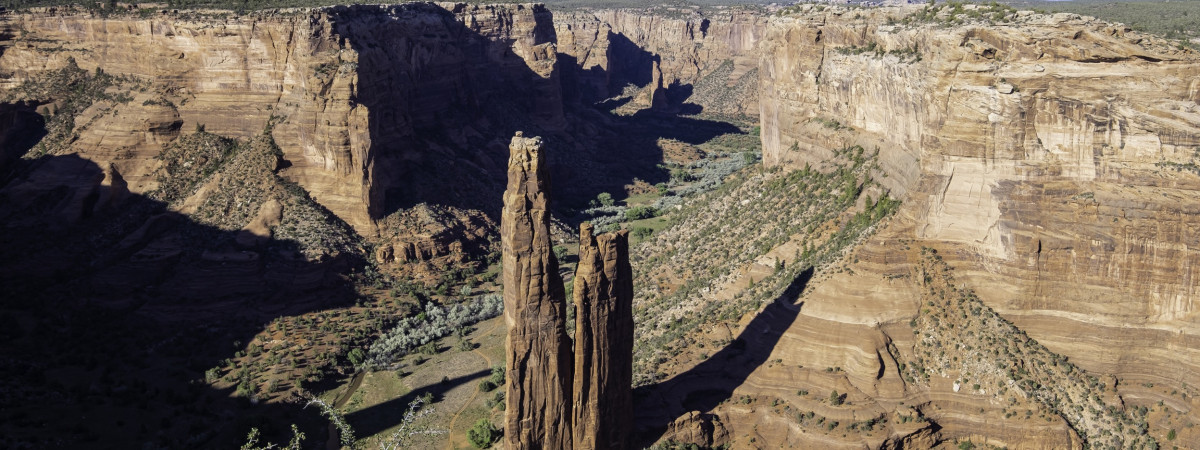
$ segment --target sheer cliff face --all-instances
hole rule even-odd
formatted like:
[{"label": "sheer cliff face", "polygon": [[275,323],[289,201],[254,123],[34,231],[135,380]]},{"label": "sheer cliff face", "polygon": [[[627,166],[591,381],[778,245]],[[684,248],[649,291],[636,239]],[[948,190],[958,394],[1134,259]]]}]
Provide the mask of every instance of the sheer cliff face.
[{"label": "sheer cliff face", "polygon": [[[653,91],[661,85],[665,107],[680,108],[681,103],[697,104],[703,112],[736,115],[757,115],[757,47],[766,28],[766,19],[760,12],[735,8],[727,11],[711,11],[706,15],[698,12],[606,10],[561,12],[554,15],[558,51],[566,57],[562,66],[566,94],[592,101],[601,100],[620,94],[628,83]],[[648,92],[642,106],[650,106],[655,93]]]},{"label": "sheer cliff face", "polygon": [[[6,16],[0,27],[11,40],[0,57],[0,69],[9,74],[0,83],[6,90],[74,58],[82,68],[144,79],[146,88],[123,106],[87,111],[72,149],[102,163],[114,163],[137,193],[154,189],[155,155],[183,129],[186,133],[201,125],[209,132],[238,137],[256,136],[269,125],[289,167],[282,174],[304,187],[320,202],[364,234],[374,235],[375,220],[433,190],[417,168],[430,172],[443,159],[468,146],[488,143],[479,135],[508,135],[518,125],[477,120],[492,109],[504,109],[511,121],[551,128],[561,126],[562,118],[550,13],[539,5],[484,6],[412,4],[386,7],[341,7],[298,14],[188,19],[175,16],[104,19],[88,15],[26,14]],[[501,143],[486,157],[475,157],[472,173],[490,169],[501,174],[505,154]]]},{"label": "sheer cliff face", "polygon": [[[887,26],[888,15],[900,16],[895,10],[835,14],[796,14],[771,20],[761,46],[761,115],[764,162],[774,166],[818,165],[838,148],[857,143],[880,148],[880,182],[907,201],[899,217],[855,258],[854,275],[837,276],[817,288],[804,314],[827,320],[868,324],[903,320],[915,305],[901,301],[906,284],[886,281],[884,291],[862,284],[874,274],[903,273],[905,260],[895,258],[895,240],[936,247],[983,300],[1043,344],[1094,372],[1115,374],[1133,398],[1168,399],[1166,393],[1141,386],[1167,382],[1196,384],[1197,354],[1200,260],[1199,207],[1194,200],[1200,179],[1194,169],[1200,153],[1200,57],[1120,27],[1075,16],[1018,14],[1014,22],[990,26]],[[884,331],[876,343],[861,343],[869,355],[892,338]],[[849,314],[848,306],[876,311],[869,320]],[[797,337],[818,333],[812,323],[791,330]],[[854,383],[861,388],[879,389],[881,382],[865,378]],[[867,372],[884,365],[863,359]]]}]

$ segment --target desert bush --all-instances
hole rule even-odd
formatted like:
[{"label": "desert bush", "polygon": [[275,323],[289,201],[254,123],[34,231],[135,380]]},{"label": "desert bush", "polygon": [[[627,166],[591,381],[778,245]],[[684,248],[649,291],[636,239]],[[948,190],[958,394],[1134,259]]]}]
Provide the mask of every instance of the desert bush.
[{"label": "desert bush", "polygon": [[501,431],[492,424],[488,418],[480,418],[468,432],[468,439],[473,446],[481,449],[490,447],[494,443],[501,437]]},{"label": "desert bush", "polygon": [[601,206],[608,207],[614,206],[615,202],[611,194],[605,192],[601,192],[597,197],[597,201]]},{"label": "desert bush", "polygon": [[657,211],[653,207],[639,206],[634,206],[625,211],[626,218],[629,220],[637,220],[655,217],[657,215]]},{"label": "desert bush", "polygon": [[487,294],[463,302],[445,307],[432,303],[427,303],[424,311],[416,316],[403,319],[394,327],[385,333],[370,346],[367,354],[366,365],[374,370],[388,365],[418,348],[432,344],[436,340],[449,335],[455,330],[499,315],[503,307],[503,297],[498,294]]},{"label": "desert bush", "polygon": [[644,239],[652,235],[654,230],[646,227],[636,227],[632,230],[631,234],[634,238],[639,240]]}]

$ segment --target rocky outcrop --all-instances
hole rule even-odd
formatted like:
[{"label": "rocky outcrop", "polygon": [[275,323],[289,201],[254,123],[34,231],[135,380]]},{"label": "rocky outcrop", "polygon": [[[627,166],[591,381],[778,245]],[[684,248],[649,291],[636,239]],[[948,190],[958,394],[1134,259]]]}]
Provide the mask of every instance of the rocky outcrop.
[{"label": "rocky outcrop", "polygon": [[628,448],[632,426],[632,358],[634,327],[632,311],[633,287],[628,247],[628,231],[624,230],[594,236],[592,224],[583,223],[580,232],[579,262],[574,277],[574,297],[576,321],[574,345],[573,436],[575,449]]},{"label": "rocky outcrop", "polygon": [[504,295],[504,315],[508,330],[506,352],[506,447],[512,449],[547,448],[570,449],[572,444],[570,422],[573,361],[569,338],[565,330],[566,313],[565,292],[552,249],[549,222],[547,171],[541,138],[525,138],[519,131],[510,144],[509,176],[501,222],[501,237]]}]

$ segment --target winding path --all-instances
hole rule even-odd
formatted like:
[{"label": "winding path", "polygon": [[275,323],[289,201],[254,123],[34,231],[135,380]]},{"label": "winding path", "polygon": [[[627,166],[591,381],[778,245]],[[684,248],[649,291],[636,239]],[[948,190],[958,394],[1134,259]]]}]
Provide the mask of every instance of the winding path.
[{"label": "winding path", "polygon": [[[361,385],[365,374],[363,371],[357,371],[346,391],[339,397],[335,399],[332,408],[339,409],[344,406]],[[329,438],[326,445],[327,450],[337,450],[341,448],[340,437],[339,431],[333,423],[328,424]]]},{"label": "winding path", "polygon": [[[447,429],[448,433],[445,449],[450,450],[454,449],[454,436],[451,434],[454,428],[456,422],[459,417],[475,400],[478,396],[480,390],[474,389],[470,397],[452,417]],[[494,365],[491,360],[487,355],[475,348],[471,351],[485,360],[486,367],[490,368]],[[503,320],[493,319],[493,325],[487,330],[479,334],[480,337],[485,336],[493,332],[496,328]]]}]

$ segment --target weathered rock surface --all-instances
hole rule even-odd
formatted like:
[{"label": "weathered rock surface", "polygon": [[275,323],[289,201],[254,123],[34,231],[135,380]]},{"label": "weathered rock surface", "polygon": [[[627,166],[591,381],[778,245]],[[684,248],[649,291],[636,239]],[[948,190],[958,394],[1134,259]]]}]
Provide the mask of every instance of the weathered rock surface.
[{"label": "weathered rock surface", "polygon": [[704,112],[737,115],[757,115],[757,47],[766,27],[766,19],[759,11],[737,7],[713,9],[705,12],[685,7],[682,11],[674,8],[644,10],[591,10],[569,11],[556,14],[555,23],[559,53],[576,64],[563,67],[565,80],[574,82],[564,86],[564,95],[575,95],[586,101],[597,101],[617,95],[629,84],[645,89],[641,94],[643,106],[678,107],[684,102],[699,105]]},{"label": "weathered rock surface", "polygon": [[[1073,15],[1015,14],[1009,22],[941,28],[935,25],[889,25],[887,16],[903,17],[898,9],[876,11],[791,14],[772,20],[762,41],[760,114],[765,163],[778,167],[818,166],[838,149],[855,143],[879,148],[880,183],[907,202],[895,220],[856,252],[846,274],[832,274],[807,293],[805,308],[769,358],[790,366],[844,368],[845,375],[806,375],[806,382],[878,401],[884,411],[926,389],[904,380],[891,345],[904,351],[914,343],[905,323],[918,312],[923,288],[904,279],[909,260],[896,246],[936,246],[961,279],[988,305],[1045,346],[1093,374],[1114,374],[1125,405],[1150,406],[1160,401],[1194,421],[1194,394],[1174,395],[1160,386],[1195,386],[1197,322],[1194,274],[1200,255],[1195,249],[1197,210],[1190,199],[1200,187],[1200,178],[1192,170],[1200,134],[1196,89],[1200,82],[1200,57],[1125,28]],[[941,425],[940,439],[986,438],[998,445],[1040,447],[1076,446],[1079,440],[1068,423],[1051,414],[1039,424],[1010,420],[1001,408],[979,406],[988,394],[954,390],[948,380],[933,381],[924,394],[936,408],[921,408]],[[797,376],[777,368],[761,367],[748,380],[758,386],[786,385]]]},{"label": "weathered rock surface", "polygon": [[[315,199],[368,237],[376,235],[375,221],[418,200],[436,201],[464,192],[444,189],[443,178],[429,179],[429,167],[461,172],[456,177],[469,184],[494,165],[500,175],[506,154],[480,155],[456,155],[456,150],[484,148],[492,136],[532,124],[551,129],[562,125],[563,116],[550,13],[543,5],[483,5],[415,3],[389,6],[355,6],[281,13],[258,13],[217,20],[183,14],[106,18],[76,10],[5,15],[0,21],[2,44],[0,88],[9,89],[76,59],[80,68],[150,80],[148,92],[138,92],[126,103],[103,102],[76,119],[80,134],[71,149],[103,166],[115,163],[136,194],[154,189],[155,156],[183,130],[203,125],[208,132],[247,139],[261,133],[269,124],[289,166],[281,175],[307,189]],[[432,129],[457,130],[434,140],[426,139]],[[445,164],[460,157],[471,164]]]},{"label": "weathered rock surface", "polygon": [[549,224],[547,171],[541,138],[525,138],[519,131],[510,144],[509,176],[501,222],[501,236],[504,296],[504,317],[508,328],[506,358],[506,447],[513,449],[571,449],[571,397],[573,360],[570,341],[565,328],[566,314],[565,291],[552,248]]},{"label": "weathered rock surface", "polygon": [[628,231],[624,230],[594,236],[592,224],[583,223],[580,232],[579,262],[575,273],[573,290],[576,322],[574,343],[573,440],[575,449],[595,449],[600,448],[623,449],[628,447],[632,423],[632,355],[634,335],[632,270],[629,262]]}]

